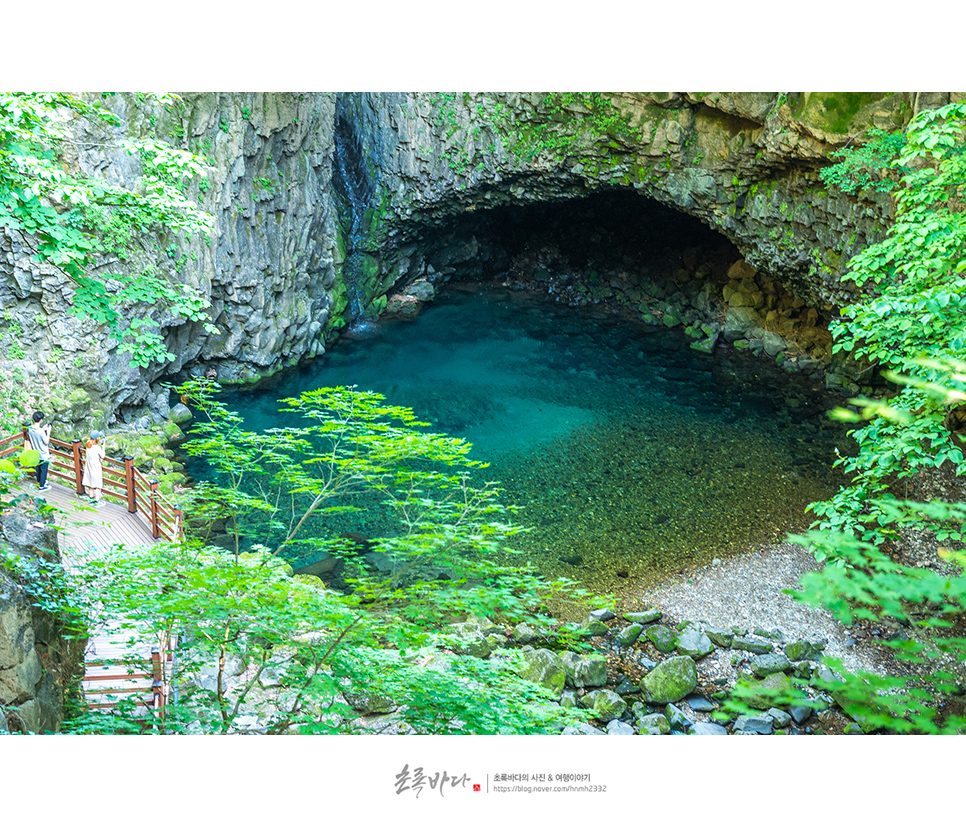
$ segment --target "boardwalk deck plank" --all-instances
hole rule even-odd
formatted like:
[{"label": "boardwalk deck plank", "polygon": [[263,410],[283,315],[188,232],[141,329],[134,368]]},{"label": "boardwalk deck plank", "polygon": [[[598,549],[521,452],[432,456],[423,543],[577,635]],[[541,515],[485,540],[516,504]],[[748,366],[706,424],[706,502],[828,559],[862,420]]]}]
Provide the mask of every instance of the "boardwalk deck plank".
[{"label": "boardwalk deck plank", "polygon": [[[107,500],[92,508],[87,498],[50,479],[51,489],[42,493],[38,492],[35,485],[25,482],[20,486],[24,494],[31,497],[42,496],[55,510],[54,522],[58,528],[58,538],[65,566],[69,567],[82,559],[85,551],[93,550],[103,553],[117,544],[132,546],[156,543],[147,524],[139,517],[128,512],[126,506]],[[107,706],[133,696],[143,700],[145,685],[150,691],[151,651],[153,646],[134,639],[138,632],[119,623],[108,623],[104,630],[90,636],[85,654],[86,671],[83,686],[91,706]],[[137,662],[125,660],[132,657],[137,658]]]}]

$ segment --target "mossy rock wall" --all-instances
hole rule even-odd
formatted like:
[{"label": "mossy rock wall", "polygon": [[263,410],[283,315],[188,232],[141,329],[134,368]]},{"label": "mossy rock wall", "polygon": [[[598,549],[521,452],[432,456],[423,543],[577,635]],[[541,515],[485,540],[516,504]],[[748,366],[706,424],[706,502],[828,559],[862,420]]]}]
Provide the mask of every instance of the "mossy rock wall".
[{"label": "mossy rock wall", "polygon": [[[350,317],[346,308],[346,281],[357,281],[364,312],[377,315],[390,291],[434,270],[450,270],[477,257],[471,241],[446,239],[458,219],[494,208],[576,200],[619,189],[697,218],[732,241],[746,261],[828,317],[851,295],[839,279],[849,257],[882,234],[889,219],[889,201],[880,195],[851,197],[825,192],[818,175],[830,152],[856,139],[865,128],[902,126],[915,111],[964,96],[960,93],[669,93],[575,93],[184,93],[180,104],[150,105],[124,93],[107,100],[132,134],[152,132],[200,155],[207,163],[206,175],[192,186],[191,196],[215,218],[211,236],[189,241],[165,235],[143,240],[143,262],[203,290],[218,334],[161,312],[154,317],[175,360],[146,369],[133,368],[101,326],[69,315],[72,289],[55,268],[32,261],[30,246],[17,234],[0,228],[0,378],[12,379],[17,369],[27,381],[14,392],[0,392],[16,411],[42,407],[66,425],[65,434],[166,416],[169,402],[158,381],[198,368],[215,370],[222,381],[255,381],[320,353]],[[360,276],[343,275],[345,255],[333,178],[339,112],[350,121],[374,189],[365,206]],[[77,121],[77,140],[65,149],[65,167],[131,185],[138,175],[136,158],[103,150],[121,137],[114,128]]]}]

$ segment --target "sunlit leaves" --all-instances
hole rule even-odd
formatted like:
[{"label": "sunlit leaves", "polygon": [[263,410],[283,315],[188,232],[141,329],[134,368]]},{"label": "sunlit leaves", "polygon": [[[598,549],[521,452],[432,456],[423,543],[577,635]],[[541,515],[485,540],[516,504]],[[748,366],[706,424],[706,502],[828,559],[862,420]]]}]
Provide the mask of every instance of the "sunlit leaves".
[{"label": "sunlit leaves", "polygon": [[[895,479],[910,475],[922,467],[934,467],[951,460],[964,473],[963,456],[943,423],[950,399],[934,396],[936,386],[954,390],[958,387],[936,363],[966,359],[966,215],[962,199],[966,180],[966,156],[963,152],[966,126],[966,103],[960,102],[918,114],[909,125],[902,153],[891,163],[903,176],[894,192],[895,218],[884,239],[860,252],[849,263],[845,278],[859,286],[875,287],[866,297],[842,310],[842,318],[831,325],[835,351],[851,353],[884,371],[887,377],[904,388],[888,403],[854,400],[859,409],[849,420],[873,421],[853,432],[860,451],[844,468],[855,475],[852,485],[831,501],[814,506],[823,527],[856,529],[869,521],[867,514],[850,515],[842,510],[887,491]],[[885,532],[875,525],[865,535],[881,542]],[[909,387],[909,375],[914,375],[923,382]]]},{"label": "sunlit leaves", "polygon": [[[36,257],[56,266],[76,290],[74,313],[106,326],[107,332],[123,343],[121,350],[132,355],[132,364],[145,366],[173,358],[164,347],[164,339],[146,311],[163,310],[175,319],[206,320],[207,303],[200,293],[174,275],[148,280],[144,274],[124,273],[129,279],[137,277],[138,293],[118,293],[108,279],[94,275],[108,255],[124,264],[132,262],[146,236],[166,232],[188,236],[211,231],[211,218],[184,195],[186,183],[204,171],[200,161],[187,151],[176,149],[153,137],[120,139],[117,147],[139,157],[143,173],[135,189],[113,184],[101,176],[87,177],[74,172],[59,158],[61,142],[68,140],[70,126],[80,118],[118,130],[124,127],[120,118],[101,105],[66,93],[0,93],[0,225],[23,232],[27,246],[35,248]],[[138,100],[171,98],[141,95]]]}]

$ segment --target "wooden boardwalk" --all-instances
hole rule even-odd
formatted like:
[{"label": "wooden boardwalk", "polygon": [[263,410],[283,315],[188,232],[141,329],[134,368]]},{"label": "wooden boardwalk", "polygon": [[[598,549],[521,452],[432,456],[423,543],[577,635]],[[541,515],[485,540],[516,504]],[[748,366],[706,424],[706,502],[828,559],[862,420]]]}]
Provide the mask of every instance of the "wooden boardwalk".
[{"label": "wooden boardwalk", "polygon": [[35,484],[25,485],[24,492],[32,496],[41,496],[56,510],[55,523],[59,528],[59,541],[63,553],[81,546],[92,545],[106,549],[115,544],[140,545],[156,543],[148,524],[137,514],[129,513],[125,505],[102,499],[98,507],[92,507],[86,497],[77,495],[75,491],[59,484],[48,481],[52,488],[45,492],[37,492]]},{"label": "wooden boardwalk", "polygon": [[[137,639],[138,631],[120,622],[110,622],[89,638],[85,656],[84,688],[87,701],[92,706],[108,708],[122,701],[147,706],[153,702],[159,656],[162,663],[166,661],[162,653],[151,659],[158,646]],[[156,542],[147,523],[138,515],[130,513],[125,505],[102,499],[98,507],[92,507],[86,497],[77,495],[75,491],[49,480],[50,490],[38,493],[35,482],[22,482],[22,492],[30,497],[41,496],[55,509],[54,525],[58,528],[58,538],[64,565],[68,568],[79,563],[85,553],[93,549],[103,554],[114,545],[148,545]],[[163,679],[170,680],[170,675],[162,674]]]}]

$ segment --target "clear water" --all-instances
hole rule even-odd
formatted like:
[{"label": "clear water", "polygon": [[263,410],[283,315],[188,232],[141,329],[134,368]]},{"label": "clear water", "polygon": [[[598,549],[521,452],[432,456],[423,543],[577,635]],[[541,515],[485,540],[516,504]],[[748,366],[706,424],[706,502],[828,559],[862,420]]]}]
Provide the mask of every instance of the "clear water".
[{"label": "clear water", "polygon": [[525,508],[517,520],[531,529],[513,545],[547,575],[567,575],[594,589],[615,591],[780,538],[791,529],[804,527],[806,503],[828,497],[834,488],[831,464],[844,441],[839,429],[823,427],[821,392],[777,369],[771,360],[724,352],[712,357],[690,350],[685,335],[594,308],[568,308],[531,293],[494,286],[449,284],[415,319],[384,320],[347,334],[320,361],[273,381],[272,390],[235,391],[224,396],[229,407],[245,416],[249,429],[279,425],[278,398],[321,387],[349,384],[384,394],[390,403],[408,406],[439,430],[473,443],[473,457],[491,462],[486,478],[502,483],[506,501]]}]

